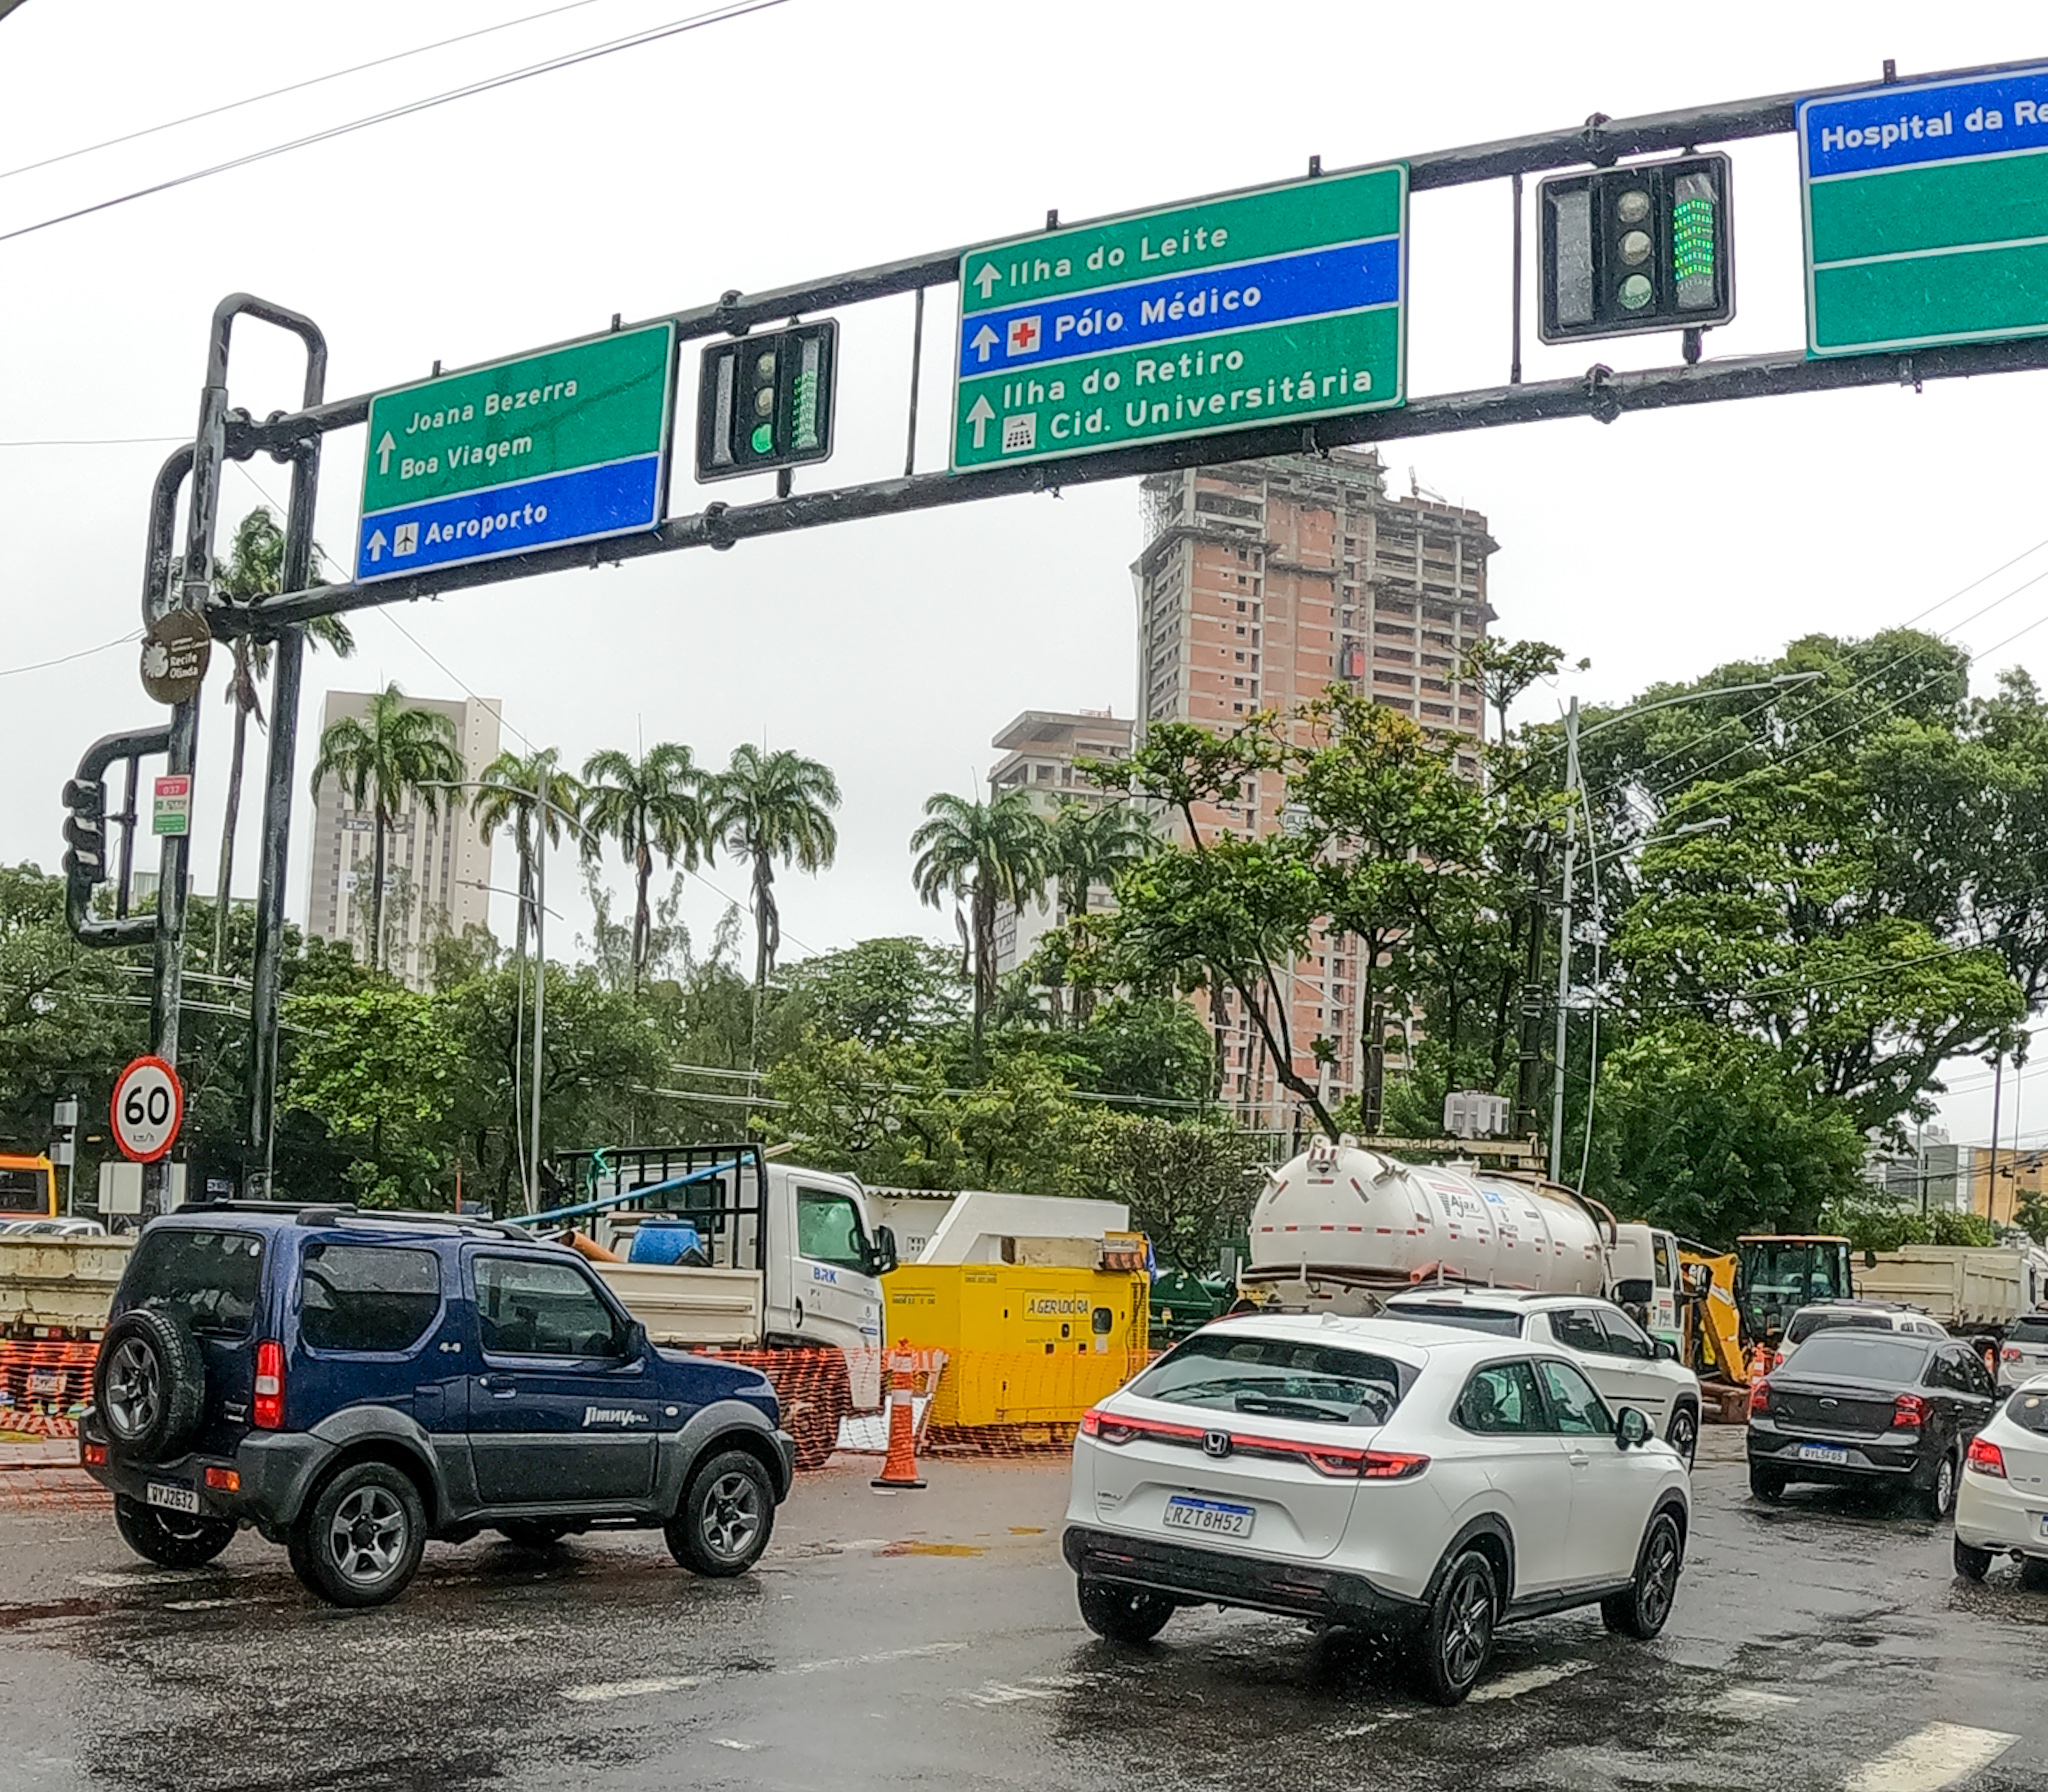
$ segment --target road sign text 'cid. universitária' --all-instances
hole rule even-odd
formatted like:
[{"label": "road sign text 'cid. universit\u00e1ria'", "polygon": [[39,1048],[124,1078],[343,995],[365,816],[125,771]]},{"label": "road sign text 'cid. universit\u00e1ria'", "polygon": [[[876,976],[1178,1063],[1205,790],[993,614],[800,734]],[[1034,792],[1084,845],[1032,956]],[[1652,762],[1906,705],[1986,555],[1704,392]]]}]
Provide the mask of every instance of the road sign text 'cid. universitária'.
[{"label": "road sign text 'cid. universit\u00e1ria'", "polygon": [[1230,194],[970,249],[961,260],[962,307],[954,397],[952,468],[961,471],[1395,406],[1404,402],[1407,170],[1400,164]]},{"label": "road sign text 'cid. universit\u00e1ria'", "polygon": [[663,515],[674,377],[674,327],[666,323],[541,352],[380,394],[372,401],[356,562],[358,580],[367,581],[655,528]]},{"label": "road sign text 'cid. universit\u00e1ria'", "polygon": [[2048,334],[2048,66],[1946,81],[1888,86],[1804,101],[1798,112],[1805,222],[1809,353],[1820,356]]}]

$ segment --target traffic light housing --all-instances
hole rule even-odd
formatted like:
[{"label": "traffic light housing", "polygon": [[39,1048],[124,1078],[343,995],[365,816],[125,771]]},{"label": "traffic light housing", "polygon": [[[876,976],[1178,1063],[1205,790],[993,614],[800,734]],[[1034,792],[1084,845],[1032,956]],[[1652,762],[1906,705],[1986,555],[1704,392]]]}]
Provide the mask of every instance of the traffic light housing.
[{"label": "traffic light housing", "polygon": [[68,847],[62,860],[65,877],[82,901],[89,898],[92,887],[106,878],[105,785],[93,779],[68,779],[63,789],[63,802],[69,813],[62,829]]},{"label": "traffic light housing", "polygon": [[1729,157],[1708,154],[1563,176],[1540,182],[1537,200],[1540,253],[1539,337],[1546,343],[1717,325],[1733,318],[1734,300]]},{"label": "traffic light housing", "polygon": [[836,320],[827,320],[710,344],[703,352],[699,382],[697,477],[706,482],[820,461],[832,453],[836,367]]}]

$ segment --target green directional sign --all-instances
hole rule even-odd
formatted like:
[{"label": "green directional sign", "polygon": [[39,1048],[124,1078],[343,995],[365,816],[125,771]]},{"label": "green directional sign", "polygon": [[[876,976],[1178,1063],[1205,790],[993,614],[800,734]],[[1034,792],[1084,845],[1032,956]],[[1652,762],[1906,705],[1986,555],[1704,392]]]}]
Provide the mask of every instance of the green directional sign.
[{"label": "green directional sign", "polygon": [[553,349],[380,394],[371,402],[356,577],[366,581],[656,527],[664,504],[674,373],[674,329],[667,323]]},{"label": "green directional sign", "polygon": [[2048,68],[2036,67],[1950,81],[1888,86],[1804,101],[1798,111],[1806,244],[1809,352],[1817,357],[2048,333]]},{"label": "green directional sign", "polygon": [[1405,398],[1407,169],[1399,164],[1211,198],[986,245],[963,255],[951,462],[957,472],[1400,405]]}]

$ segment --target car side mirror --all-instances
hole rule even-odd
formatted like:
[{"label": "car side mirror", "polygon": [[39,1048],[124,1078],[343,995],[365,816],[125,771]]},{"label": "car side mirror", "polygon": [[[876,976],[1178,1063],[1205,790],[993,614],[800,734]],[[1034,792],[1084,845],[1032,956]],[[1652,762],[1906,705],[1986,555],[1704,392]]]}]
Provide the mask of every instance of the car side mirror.
[{"label": "car side mirror", "polygon": [[898,1247],[892,1228],[883,1223],[875,1226],[873,1247],[871,1253],[872,1268],[870,1272],[878,1277],[886,1275],[899,1266]]},{"label": "car side mirror", "polygon": [[1676,1346],[1667,1339],[1659,1337],[1653,1340],[1652,1349],[1653,1355],[1656,1359],[1666,1361],[1675,1361],[1679,1358]]},{"label": "car side mirror", "polygon": [[647,1355],[651,1347],[648,1333],[644,1324],[636,1320],[629,1324],[624,1333],[621,1353],[626,1360],[637,1360]]},{"label": "car side mirror", "polygon": [[1648,1419],[1640,1410],[1633,1408],[1623,1408],[1617,1417],[1617,1444],[1622,1449],[1641,1447],[1650,1440],[1651,1432]]}]

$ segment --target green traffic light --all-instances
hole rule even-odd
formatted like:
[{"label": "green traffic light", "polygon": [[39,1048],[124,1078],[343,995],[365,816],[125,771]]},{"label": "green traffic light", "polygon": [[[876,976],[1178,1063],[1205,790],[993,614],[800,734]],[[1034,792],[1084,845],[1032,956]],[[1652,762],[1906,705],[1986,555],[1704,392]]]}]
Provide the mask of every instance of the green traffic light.
[{"label": "green traffic light", "polygon": [[758,455],[766,455],[772,453],[774,446],[774,432],[772,423],[763,423],[754,430],[750,438],[751,450]]}]

